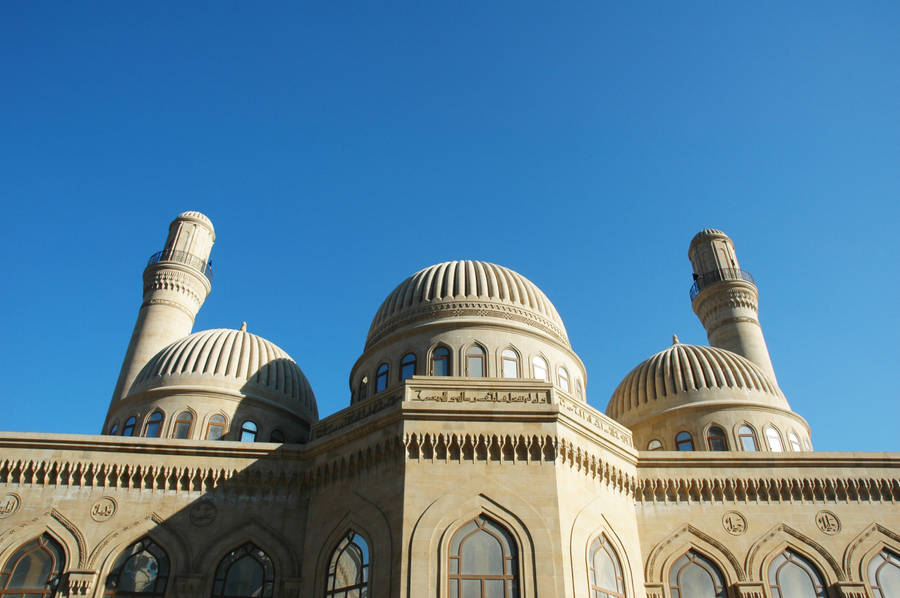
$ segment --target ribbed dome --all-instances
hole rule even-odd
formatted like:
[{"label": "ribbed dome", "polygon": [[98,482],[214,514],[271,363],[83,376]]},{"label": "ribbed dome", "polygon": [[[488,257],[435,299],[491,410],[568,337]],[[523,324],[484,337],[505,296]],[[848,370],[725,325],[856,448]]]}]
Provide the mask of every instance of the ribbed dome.
[{"label": "ribbed dome", "polygon": [[366,343],[367,347],[399,327],[419,321],[469,315],[517,320],[542,331],[568,346],[568,337],[563,323],[555,308],[543,292],[529,280],[508,268],[485,262],[466,260],[440,263],[426,268],[410,276],[387,296],[373,319]]},{"label": "ribbed dome", "polygon": [[727,235],[722,231],[718,229],[712,228],[704,228],[695,235],[691,241],[691,245],[698,241],[711,237],[723,237],[727,238]]},{"label": "ribbed dome", "polygon": [[[714,347],[681,344],[676,343],[644,361],[628,374],[613,393],[606,411],[607,415],[625,423],[633,412],[641,411],[645,417],[648,412],[662,411],[670,407],[677,397],[685,402],[713,401],[731,398],[738,394],[752,402],[764,403],[783,409],[789,409],[787,402],[777,385],[769,379],[757,365],[741,356],[726,350]],[[728,396],[723,390],[739,391]]]},{"label": "ribbed dome", "polygon": [[308,381],[294,360],[280,348],[267,340],[243,330],[213,329],[195,333],[173,343],[155,355],[139,373],[129,392],[129,396],[157,388],[177,386],[206,387],[213,391],[224,389],[243,395],[276,401],[299,415],[312,421],[318,421],[316,401]]},{"label": "ribbed dome", "polygon": [[213,229],[213,225],[210,219],[204,214],[198,211],[186,211],[179,214],[178,218],[183,219],[191,219],[199,221],[207,225],[211,229]]}]

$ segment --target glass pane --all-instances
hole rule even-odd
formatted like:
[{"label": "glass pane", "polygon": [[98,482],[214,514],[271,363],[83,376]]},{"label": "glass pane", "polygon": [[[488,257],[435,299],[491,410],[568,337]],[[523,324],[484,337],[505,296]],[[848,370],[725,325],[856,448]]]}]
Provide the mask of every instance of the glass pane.
[{"label": "glass pane", "polygon": [[518,363],[516,360],[508,359],[503,359],[503,378],[518,378]]},{"label": "glass pane", "polygon": [[461,573],[466,575],[477,574],[500,575],[504,574],[503,565],[503,551],[498,539],[484,531],[480,531],[467,538],[461,547]]},{"label": "glass pane", "polygon": [[547,367],[546,363],[543,359],[539,357],[533,358],[533,363],[534,375],[535,379],[540,379],[546,381],[548,380],[547,371]]},{"label": "glass pane", "polygon": [[406,379],[414,375],[415,365],[414,362],[409,364],[404,364],[401,369],[401,379]]},{"label": "glass pane", "polygon": [[654,439],[649,442],[648,446],[648,450],[657,450],[662,448],[662,444],[661,441]]},{"label": "glass pane", "polygon": [[787,562],[780,570],[777,577],[782,594],[787,597],[794,598],[817,598],[818,595],[812,580],[807,572],[797,564],[792,562]]},{"label": "glass pane", "polygon": [[335,588],[342,588],[359,584],[362,580],[362,555],[355,545],[351,544],[341,553],[336,564],[335,575]]},{"label": "glass pane", "polygon": [[483,366],[483,358],[479,357],[468,357],[468,373],[469,377],[484,377]]},{"label": "glass pane", "polygon": [[8,589],[45,589],[52,570],[52,555],[39,548],[32,550],[19,559],[12,574]]},{"label": "glass pane", "polygon": [[217,440],[221,439],[224,433],[224,427],[217,425],[210,425],[208,432],[207,439],[213,440]]},{"label": "glass pane", "polygon": [[240,440],[243,442],[254,442],[256,437],[256,433],[251,431],[243,430],[241,432],[241,436]]},{"label": "glass pane", "polygon": [[481,584],[480,580],[461,580],[462,592],[461,594],[462,598],[482,598],[481,591]]},{"label": "glass pane", "polygon": [[716,586],[714,581],[710,574],[702,567],[695,563],[690,563],[680,571],[679,578],[679,585],[683,595],[692,598],[717,598]]},{"label": "glass pane", "polygon": [[604,548],[598,547],[594,554],[595,585],[604,590],[615,591],[618,589],[616,569],[611,557]]},{"label": "glass pane", "polygon": [[118,589],[122,591],[147,592],[152,592],[159,572],[159,566],[155,557],[148,552],[144,551],[131,557],[125,564],[119,577]]},{"label": "glass pane", "polygon": [[174,437],[177,439],[187,439],[189,434],[191,425],[190,422],[178,421],[176,424]]},{"label": "glass pane", "polygon": [[458,581],[452,578],[449,582],[449,592],[450,598],[457,598],[458,594]]},{"label": "glass pane", "polygon": [[741,443],[743,451],[756,451],[757,448],[754,436],[741,436]]},{"label": "glass pane", "polygon": [[777,431],[774,428],[770,427],[766,429],[766,435],[771,452],[783,452],[783,447],[781,439]]},{"label": "glass pane", "polygon": [[[882,564],[877,572],[873,585],[878,587],[882,592],[885,597],[893,598],[900,597],[900,561],[895,557]],[[881,554],[886,559],[889,553],[885,551]]]},{"label": "glass pane", "polygon": [[484,580],[484,598],[504,598],[504,584],[503,580]]},{"label": "glass pane", "polygon": [[261,592],[264,578],[264,573],[262,565],[248,555],[241,558],[232,564],[228,570],[224,586],[224,594],[236,596],[253,596],[257,593]]},{"label": "glass pane", "polygon": [[448,376],[448,359],[436,359],[434,362],[434,376]]}]

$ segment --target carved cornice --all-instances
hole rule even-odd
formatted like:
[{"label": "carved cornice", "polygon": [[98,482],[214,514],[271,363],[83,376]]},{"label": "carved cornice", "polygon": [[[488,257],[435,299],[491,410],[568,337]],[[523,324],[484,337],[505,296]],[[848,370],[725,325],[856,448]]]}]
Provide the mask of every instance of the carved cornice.
[{"label": "carved cornice", "polygon": [[201,279],[202,275],[196,275],[178,270],[168,269],[158,269],[145,274],[143,291],[145,302],[149,302],[153,294],[159,291],[165,291],[180,294],[199,309],[208,294],[209,289],[205,287]]},{"label": "carved cornice", "polygon": [[97,578],[97,572],[88,570],[70,570],[65,575],[62,590],[64,596],[85,596],[91,594]]},{"label": "carved cornice", "polygon": [[693,302],[694,311],[704,324],[710,319],[714,317],[717,312],[723,309],[733,309],[740,308],[752,310],[754,313],[758,313],[758,293],[752,285],[739,281],[734,281],[734,286],[722,287],[718,285],[712,292],[699,295]]},{"label": "carved cornice", "polygon": [[403,397],[401,393],[390,393],[364,400],[315,423],[311,428],[311,440],[319,439],[341,429],[349,426],[378,412],[400,403]]},{"label": "carved cornice", "polygon": [[630,447],[634,447],[632,434],[630,430],[609,417],[595,410],[587,404],[566,397],[558,392],[556,396],[561,412],[578,419],[604,434],[613,438]]}]

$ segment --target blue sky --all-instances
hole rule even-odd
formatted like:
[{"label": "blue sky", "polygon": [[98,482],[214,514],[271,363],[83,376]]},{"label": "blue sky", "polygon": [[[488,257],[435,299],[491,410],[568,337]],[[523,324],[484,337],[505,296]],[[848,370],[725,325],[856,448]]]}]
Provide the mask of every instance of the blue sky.
[{"label": "blue sky", "polygon": [[7,227],[0,241],[7,262],[0,306],[7,315],[4,343],[0,343],[2,430],[91,433],[99,431],[140,303],[141,272],[148,256],[161,248],[170,219],[186,209],[206,212],[217,228],[214,290],[197,318],[196,329],[241,326],[270,339],[296,358],[314,387],[322,416],[349,404],[348,375],[380,301],[409,274],[430,264],[451,259],[481,259],[512,267],[539,285],[556,305],[588,370],[588,402],[602,410],[618,382],[640,361],[669,345],[674,332],[685,342],[704,344],[706,335],[690,308],[688,242],[703,227],[723,228],[734,240],[741,263],[760,283],[762,323],[779,381],[794,409],[809,421],[817,450],[898,450],[900,323],[900,207],[900,5],[893,3],[488,3],[184,3],[180,4],[7,2],[0,5],[0,55],[4,81],[0,98],[0,191]]}]

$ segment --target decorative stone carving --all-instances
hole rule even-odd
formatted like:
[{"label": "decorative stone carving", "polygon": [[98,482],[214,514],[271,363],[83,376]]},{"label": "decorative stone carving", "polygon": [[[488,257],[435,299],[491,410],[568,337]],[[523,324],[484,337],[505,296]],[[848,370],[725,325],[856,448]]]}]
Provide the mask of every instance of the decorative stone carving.
[{"label": "decorative stone carving", "polygon": [[207,526],[213,522],[217,515],[217,509],[214,503],[206,498],[193,504],[190,509],[189,516],[191,523],[199,527],[203,527]]},{"label": "decorative stone carving", "polygon": [[17,511],[21,502],[19,496],[13,493],[8,493],[0,501],[0,519],[8,517]]},{"label": "decorative stone carving", "polygon": [[745,517],[740,513],[736,511],[728,511],[723,515],[722,522],[723,528],[729,533],[736,536],[744,534],[747,529],[747,522]]},{"label": "decorative stone carving", "polygon": [[112,518],[117,509],[117,503],[112,497],[103,497],[94,503],[91,508],[90,513],[92,519],[97,522],[105,522]]},{"label": "decorative stone carving", "polygon": [[62,589],[66,596],[82,596],[91,595],[97,575],[96,571],[82,570],[73,570],[68,572],[65,576]]},{"label": "decorative stone carving", "polygon": [[474,392],[462,390],[455,394],[451,391],[438,391],[431,394],[422,395],[423,390],[417,388],[414,395],[410,400],[415,401],[461,403],[519,403],[550,404],[549,392],[527,392],[523,393],[503,392]]},{"label": "decorative stone carving", "polygon": [[734,585],[734,594],[735,598],[765,598],[763,584],[759,582],[739,582]]},{"label": "decorative stone carving", "polygon": [[815,517],[815,522],[818,529],[822,532],[828,535],[833,535],[839,532],[841,528],[840,521],[834,513],[826,510],[820,510]]},{"label": "decorative stone carving", "polygon": [[867,592],[864,584],[859,582],[839,582],[833,586],[836,598],[868,598],[869,594]]}]

